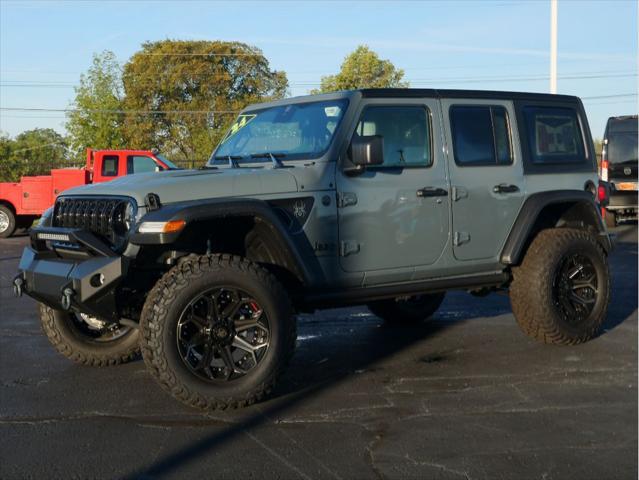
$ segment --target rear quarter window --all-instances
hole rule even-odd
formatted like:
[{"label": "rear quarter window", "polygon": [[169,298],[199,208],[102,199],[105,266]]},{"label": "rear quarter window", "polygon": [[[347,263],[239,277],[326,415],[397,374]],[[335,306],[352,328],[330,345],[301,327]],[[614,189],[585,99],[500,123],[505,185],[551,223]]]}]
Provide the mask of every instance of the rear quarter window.
[{"label": "rear quarter window", "polygon": [[586,163],[586,157],[583,137],[577,113],[573,108],[564,107],[525,106],[523,113],[532,164],[543,165],[582,164]]}]

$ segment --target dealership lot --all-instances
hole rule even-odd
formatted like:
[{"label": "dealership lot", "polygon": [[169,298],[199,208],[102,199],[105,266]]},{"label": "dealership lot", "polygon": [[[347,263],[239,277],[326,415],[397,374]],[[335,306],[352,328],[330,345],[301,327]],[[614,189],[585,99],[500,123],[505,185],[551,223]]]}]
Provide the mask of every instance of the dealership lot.
[{"label": "dealership lot", "polygon": [[417,327],[386,327],[364,308],[333,310],[300,317],[298,348],[291,367],[271,399],[245,410],[204,414],[178,404],[151,380],[142,361],[107,369],[80,368],[56,353],[40,331],[33,299],[14,299],[10,286],[26,236],[0,241],[0,478],[168,478],[188,475],[209,478],[436,478],[440,479],[489,478],[637,478],[637,226],[627,224],[616,229],[619,244],[610,259],[614,288],[604,335],[578,347],[554,347],[535,343],[520,332],[511,313],[507,296],[494,294],[480,299],[461,292],[449,295],[432,323]]}]

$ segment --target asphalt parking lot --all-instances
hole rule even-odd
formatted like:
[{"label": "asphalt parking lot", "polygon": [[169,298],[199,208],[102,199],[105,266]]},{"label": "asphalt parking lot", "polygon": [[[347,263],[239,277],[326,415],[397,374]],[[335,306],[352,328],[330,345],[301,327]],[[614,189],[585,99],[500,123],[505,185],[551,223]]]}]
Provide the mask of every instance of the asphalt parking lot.
[{"label": "asphalt parking lot", "polygon": [[454,479],[637,479],[637,225],[616,228],[619,244],[610,259],[614,291],[604,334],[590,343],[575,347],[554,347],[536,343],[519,332],[506,296],[473,297],[462,292],[450,294],[432,323],[417,327],[389,328],[364,308],[334,310],[300,317],[298,349],[291,366],[270,401],[239,411],[203,414],[177,403],[152,382],[141,361],[101,370],[77,366],[56,353],[40,331],[33,299],[14,299],[10,286],[26,236],[0,241],[0,478],[301,478],[305,479],[396,478]]}]

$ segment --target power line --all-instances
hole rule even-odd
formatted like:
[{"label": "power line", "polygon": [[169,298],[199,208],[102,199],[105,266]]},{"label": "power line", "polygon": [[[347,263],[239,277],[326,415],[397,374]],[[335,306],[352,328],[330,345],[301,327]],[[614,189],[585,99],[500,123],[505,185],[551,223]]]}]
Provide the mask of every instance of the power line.
[{"label": "power line", "polygon": [[71,108],[63,109],[41,108],[19,107],[0,107],[0,111],[23,112],[50,112],[67,113],[76,111],[80,111],[90,113],[126,114],[139,114],[143,115],[164,114],[238,114],[240,110],[134,110],[112,109],[86,109]]},{"label": "power line", "polygon": [[[407,79],[412,86],[419,86],[437,84],[441,85],[454,84],[493,82],[501,83],[510,82],[545,81],[549,79],[548,75],[534,76],[495,77],[457,78]],[[74,88],[78,86],[77,84],[65,82],[50,82],[23,80],[7,80],[0,83],[0,88]],[[558,78],[564,80],[583,80],[613,78],[626,78],[637,77],[638,73],[625,73],[621,74],[601,75],[591,75],[587,74],[558,76]],[[288,87],[315,87],[321,85],[321,81],[300,81],[296,82],[288,82]],[[139,85],[154,85],[156,82],[152,79],[145,79],[145,81],[135,81]]]}]

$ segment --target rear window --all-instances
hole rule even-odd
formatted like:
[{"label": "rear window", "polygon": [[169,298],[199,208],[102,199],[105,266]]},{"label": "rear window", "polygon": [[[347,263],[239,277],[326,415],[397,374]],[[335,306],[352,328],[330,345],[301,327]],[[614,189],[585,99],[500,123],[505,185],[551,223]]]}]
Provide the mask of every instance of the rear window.
[{"label": "rear window", "polygon": [[607,143],[608,161],[611,163],[635,163],[638,159],[638,122],[637,118],[628,118],[624,119],[609,119],[606,139]]},{"label": "rear window", "polygon": [[102,170],[102,176],[118,176],[118,163],[119,157],[111,155],[106,155],[103,157]]},{"label": "rear window", "polygon": [[532,163],[543,165],[570,164],[580,164],[585,162],[585,148],[576,111],[570,108],[548,107],[538,107],[528,106],[523,108]]}]

